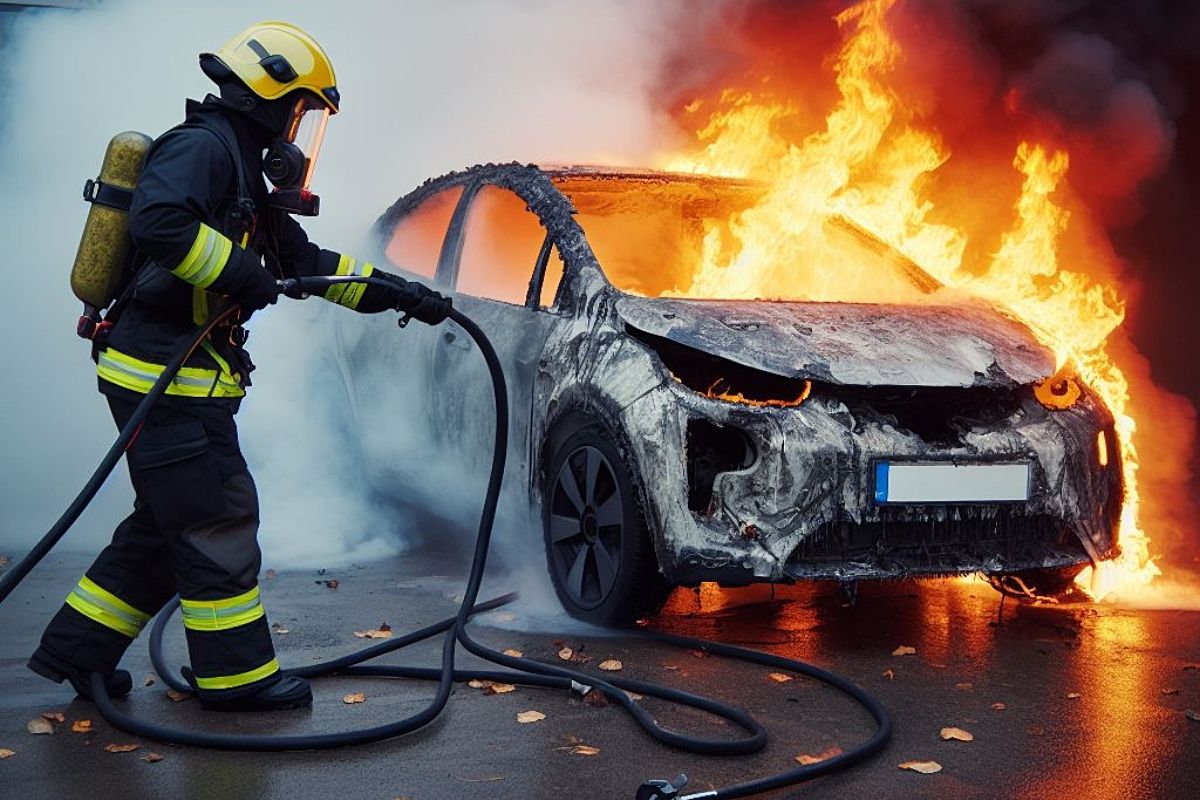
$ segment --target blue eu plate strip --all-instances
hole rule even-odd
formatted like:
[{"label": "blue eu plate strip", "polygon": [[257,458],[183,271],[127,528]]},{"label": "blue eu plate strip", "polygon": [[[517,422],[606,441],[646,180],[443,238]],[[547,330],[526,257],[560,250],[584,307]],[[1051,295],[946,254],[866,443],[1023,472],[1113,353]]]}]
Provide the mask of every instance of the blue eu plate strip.
[{"label": "blue eu plate strip", "polygon": [[880,461],[876,463],[875,476],[875,500],[879,503],[886,503],[888,498],[888,487],[889,463]]}]

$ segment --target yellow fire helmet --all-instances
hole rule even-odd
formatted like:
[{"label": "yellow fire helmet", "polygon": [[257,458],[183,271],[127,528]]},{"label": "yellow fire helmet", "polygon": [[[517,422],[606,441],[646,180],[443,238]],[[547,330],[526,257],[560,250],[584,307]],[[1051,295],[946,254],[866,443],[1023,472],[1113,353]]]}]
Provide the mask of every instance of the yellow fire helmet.
[{"label": "yellow fire helmet", "polygon": [[340,101],[333,66],[323,49],[311,36],[296,26],[281,21],[265,21],[250,26],[229,40],[217,53],[201,53],[201,64],[209,78],[220,81],[212,68],[213,61],[236,76],[252,93],[265,100],[274,100],[296,90],[306,90],[316,97],[331,114],[338,113]]}]

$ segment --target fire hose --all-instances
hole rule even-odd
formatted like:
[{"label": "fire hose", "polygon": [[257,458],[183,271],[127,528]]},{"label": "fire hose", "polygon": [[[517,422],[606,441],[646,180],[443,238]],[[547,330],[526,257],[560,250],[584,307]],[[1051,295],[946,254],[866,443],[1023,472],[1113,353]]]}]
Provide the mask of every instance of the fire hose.
[{"label": "fire hose", "polygon": [[[645,681],[614,677],[604,679],[578,671],[496,651],[473,639],[467,627],[472,616],[501,606],[517,598],[513,593],[479,603],[478,596],[485,569],[507,455],[509,417],[506,381],[494,347],[476,323],[456,309],[448,316],[472,337],[484,357],[492,381],[496,415],[493,457],[466,588],[456,614],[419,630],[345,656],[286,672],[305,678],[339,675],[430,680],[438,682],[435,696],[425,709],[407,718],[369,728],[330,733],[279,736],[211,733],[180,729],[143,721],[119,709],[105,691],[103,675],[92,673],[91,690],[100,712],[113,726],[132,735],[173,744],[224,750],[271,752],[325,749],[373,742],[412,733],[435,719],[443,711],[455,682],[483,680],[585,693],[598,690],[610,701],[624,708],[653,740],[682,751],[704,755],[744,755],[762,750],[767,745],[767,730],[746,711],[713,699]],[[881,702],[846,678],[807,663],[746,648],[673,634],[640,632],[636,635],[653,641],[707,652],[809,677],[841,691],[869,713],[877,726],[873,735],[860,745],[824,760],[722,788],[684,795],[680,793],[688,781],[684,773],[671,780],[649,779],[637,789],[635,800],[689,800],[742,797],[789,786],[848,768],[878,753],[890,740],[893,725]],[[218,310],[171,361],[141,402],[77,497],[29,554],[0,578],[0,604],[56,544],[85,509],[135,437],[152,406],[161,397],[177,372],[213,329],[237,311],[236,305]],[[663,727],[627,693],[633,692],[702,710],[731,722],[748,734],[740,738],[715,740],[685,735]],[[442,634],[441,667],[370,665],[365,662]],[[191,687],[168,667],[163,652],[163,632],[179,605],[178,596],[158,613],[149,638],[151,660],[158,674],[175,690],[190,691]],[[391,285],[377,278],[347,276],[293,279],[281,282],[282,293],[299,299],[340,282]],[[458,645],[475,656],[507,669],[501,670],[458,669],[455,664]]]}]

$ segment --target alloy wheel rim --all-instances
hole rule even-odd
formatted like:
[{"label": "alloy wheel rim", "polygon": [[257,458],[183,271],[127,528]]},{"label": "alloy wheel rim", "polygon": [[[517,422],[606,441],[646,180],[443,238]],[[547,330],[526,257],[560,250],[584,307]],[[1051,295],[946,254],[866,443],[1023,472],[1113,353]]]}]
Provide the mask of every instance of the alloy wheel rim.
[{"label": "alloy wheel rim", "polygon": [[624,517],[623,499],[612,465],[601,451],[591,446],[583,446],[574,450],[564,461],[555,478],[551,497],[549,533],[553,566],[559,583],[577,606],[587,609],[596,608],[606,600],[616,584],[619,574]]}]

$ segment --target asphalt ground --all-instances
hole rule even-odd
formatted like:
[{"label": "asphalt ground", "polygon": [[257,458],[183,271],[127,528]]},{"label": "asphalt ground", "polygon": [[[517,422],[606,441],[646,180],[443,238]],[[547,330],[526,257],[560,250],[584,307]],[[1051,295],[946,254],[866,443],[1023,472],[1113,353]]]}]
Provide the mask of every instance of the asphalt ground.
[{"label": "asphalt ground", "polygon": [[[879,696],[894,716],[896,736],[885,752],[867,764],[773,797],[1056,798],[1179,798],[1200,796],[1200,724],[1184,712],[1200,710],[1200,612],[1134,611],[1085,604],[1052,606],[1005,603],[983,582],[941,581],[863,585],[854,604],[829,584],[783,589],[769,603],[762,592],[731,597],[678,593],[650,627],[717,639],[807,660],[843,673]],[[632,798],[642,779],[688,773],[694,792],[791,767],[795,757],[848,748],[871,734],[870,717],[834,691],[804,679],[776,680],[766,669],[574,625],[528,603],[479,617],[475,628],[481,641],[555,663],[564,645],[588,660],[577,667],[594,672],[602,660],[620,659],[623,674],[721,697],[758,715],[771,733],[768,748],[749,758],[696,757],[653,743],[619,708],[595,706],[567,693],[523,688],[495,695],[459,684],[441,718],[415,735],[369,746],[322,752],[247,754],[186,749],[134,739],[106,724],[91,704],[24,669],[38,635],[87,562],[86,557],[52,555],[0,609],[0,746],[14,753],[0,761],[0,796],[16,798],[401,798]],[[453,614],[465,570],[456,554],[426,552],[335,571],[267,573],[261,583],[266,604],[284,666],[323,660],[369,644],[353,633],[389,624],[397,633]],[[412,713],[431,697],[431,683],[338,678],[318,681],[314,708],[271,715],[224,715],[203,712],[195,700],[172,701],[161,680],[145,686],[152,672],[144,642],[138,641],[124,659],[136,680],[128,708],[150,720],[209,731],[294,733],[373,725]],[[648,698],[641,700],[663,724],[694,733],[730,737],[736,732],[705,714]],[[429,643],[383,659],[389,663],[437,664],[437,645]],[[64,714],[51,735],[32,735],[25,726],[47,711]],[[172,662],[183,663],[185,654],[177,621],[168,639]],[[942,771],[928,775],[899,769],[906,761],[936,761]],[[975,737],[971,742],[941,740],[943,727],[959,727]],[[516,714],[533,709],[546,715],[542,721],[520,724]],[[107,752],[109,744],[139,744],[131,752]],[[77,720],[92,720],[90,733],[71,732]],[[359,691],[366,701],[347,705],[342,697]],[[493,593],[506,588],[502,577],[489,582]],[[599,749],[587,756],[576,745]]]}]

